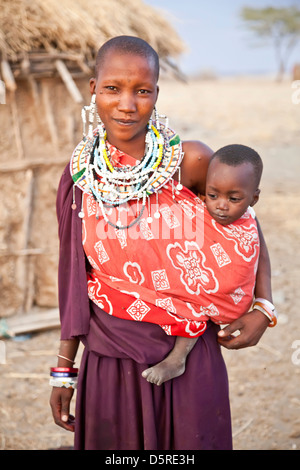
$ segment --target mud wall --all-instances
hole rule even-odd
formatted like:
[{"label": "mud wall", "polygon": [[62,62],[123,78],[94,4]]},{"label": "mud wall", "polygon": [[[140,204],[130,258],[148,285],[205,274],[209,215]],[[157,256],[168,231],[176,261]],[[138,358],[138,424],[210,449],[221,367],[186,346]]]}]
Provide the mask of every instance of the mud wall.
[{"label": "mud wall", "polygon": [[[1,199],[0,222],[0,285],[1,289],[0,318],[26,312],[35,307],[57,307],[57,280],[58,248],[57,225],[55,206],[57,188],[61,174],[71,155],[73,148],[82,137],[82,128],[80,112],[82,105],[75,103],[60,79],[50,79],[18,81],[16,93],[7,92],[5,103],[0,105],[0,195]],[[76,82],[84,98],[84,104],[88,104],[90,98],[87,79],[82,79]]]}]

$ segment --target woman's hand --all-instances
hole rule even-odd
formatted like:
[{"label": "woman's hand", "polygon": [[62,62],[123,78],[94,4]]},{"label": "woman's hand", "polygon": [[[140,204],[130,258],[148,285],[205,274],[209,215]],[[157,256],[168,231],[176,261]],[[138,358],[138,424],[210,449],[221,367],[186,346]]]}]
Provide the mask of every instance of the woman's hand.
[{"label": "woman's hand", "polygon": [[[218,343],[228,349],[240,349],[256,345],[269,325],[269,320],[264,314],[257,310],[252,311],[247,313],[218,332]],[[239,335],[235,336],[236,332]]]},{"label": "woman's hand", "polygon": [[[67,430],[74,432],[75,424],[75,417],[69,414],[71,400],[74,392],[74,388],[53,387],[50,398],[50,404],[54,420],[56,424]],[[79,344],[79,339],[75,338],[76,339],[65,340],[61,340],[60,345],[57,367],[69,367],[74,365],[75,358]]]},{"label": "woman's hand", "polygon": [[75,417],[69,414],[71,400],[74,392],[73,388],[68,389],[60,387],[53,387],[52,392],[50,398],[50,404],[52,411],[53,417],[56,424],[69,431],[74,432],[75,426]]}]

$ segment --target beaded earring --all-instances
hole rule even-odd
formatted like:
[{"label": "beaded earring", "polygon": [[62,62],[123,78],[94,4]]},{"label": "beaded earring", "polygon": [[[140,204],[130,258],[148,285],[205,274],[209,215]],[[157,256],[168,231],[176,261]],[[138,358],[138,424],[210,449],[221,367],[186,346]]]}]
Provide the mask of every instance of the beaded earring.
[{"label": "beaded earring", "polygon": [[92,139],[93,137],[93,132],[94,128],[95,118],[96,117],[97,124],[100,135],[103,135],[103,128],[102,123],[98,114],[96,107],[96,94],[94,93],[91,98],[91,101],[89,106],[85,106],[82,108],[81,115],[83,126],[83,137],[86,138],[86,124],[87,122],[86,115],[88,112],[88,120],[89,124],[88,131],[88,137]]},{"label": "beaded earring", "polygon": [[[154,107],[153,114],[155,125],[155,126],[159,132],[160,131],[161,125],[161,120],[164,119],[164,126],[165,128],[169,128],[169,121],[167,116],[158,113],[156,107]],[[153,119],[152,117],[151,120]]]}]

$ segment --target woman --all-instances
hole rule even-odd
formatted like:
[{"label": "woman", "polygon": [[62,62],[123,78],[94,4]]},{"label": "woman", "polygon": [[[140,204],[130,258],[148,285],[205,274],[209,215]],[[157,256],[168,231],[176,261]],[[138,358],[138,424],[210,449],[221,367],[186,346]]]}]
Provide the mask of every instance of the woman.
[{"label": "woman", "polygon": [[[158,169],[165,158],[166,139],[164,148],[149,124],[157,100],[159,67],[157,54],[150,46],[139,38],[123,36],[108,41],[99,51],[96,64],[96,77],[90,80],[90,88],[100,119],[98,129],[88,140],[90,146],[84,141],[75,152],[71,165],[71,173],[78,187],[74,188],[69,167],[63,174],[58,193],[57,205],[60,241],[59,290],[61,321],[61,341],[57,366],[68,368],[73,365],[80,339],[85,346],[79,373],[76,408],[76,425],[69,413],[70,403],[74,390],[70,388],[53,387],[50,401],[55,422],[67,430],[75,431],[75,449],[122,450],[162,450],[231,449],[232,445],[227,376],[219,345],[229,348],[241,348],[256,344],[268,325],[268,319],[258,310],[248,313],[225,329],[218,338],[219,328],[209,322],[204,325],[193,324],[198,329],[199,339],[189,356],[186,371],[182,376],[164,383],[161,387],[148,383],[141,375],[143,370],[164,358],[173,347],[175,336],[167,335],[161,326],[147,321],[132,321],[123,316],[127,293],[113,290],[111,298],[106,295],[96,297],[94,286],[98,275],[103,275],[108,284],[114,281],[114,271],[104,272],[109,255],[102,251],[94,266],[94,252],[89,252],[87,246],[100,226],[103,230],[131,231],[142,219],[140,213],[146,208],[151,191],[156,192],[150,198],[164,197],[163,202],[170,201],[173,186],[180,165],[180,185],[191,200],[204,193],[206,172],[212,151],[201,142],[182,142],[183,160],[180,146],[172,134],[172,149],[176,174],[159,173],[159,186],[150,185],[151,171],[147,173],[145,158],[154,159]],[[122,225],[122,202],[126,200],[129,189],[123,192],[121,183],[114,191],[109,192],[115,181],[100,182],[95,172],[87,170],[91,153],[113,171],[123,177],[125,171],[130,171],[131,179],[137,181],[131,194],[140,195],[139,203],[128,200],[134,215]],[[256,295],[271,301],[270,270],[267,250],[261,236],[261,253],[257,277]],[[96,197],[97,207],[90,218],[85,215],[90,201],[84,191],[86,187]],[[139,259],[146,271],[150,261],[144,252]],[[156,156],[149,151],[149,137],[151,133]],[[114,310],[120,309],[118,316],[108,314],[114,298]],[[75,167],[88,147],[82,168]],[[241,333],[237,339],[230,336],[238,329]],[[157,314],[167,314],[163,308],[157,308]],[[119,242],[112,240],[112,253]],[[84,228],[83,240],[88,244],[83,248],[82,235],[82,223]],[[80,186],[83,177],[85,186]],[[148,180],[142,174],[149,174]]]}]

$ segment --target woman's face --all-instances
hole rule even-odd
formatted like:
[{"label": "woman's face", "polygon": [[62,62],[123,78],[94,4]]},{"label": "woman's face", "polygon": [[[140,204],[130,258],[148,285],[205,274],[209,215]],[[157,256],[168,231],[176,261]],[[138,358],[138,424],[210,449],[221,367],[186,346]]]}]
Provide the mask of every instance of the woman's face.
[{"label": "woman's face", "polygon": [[158,94],[157,78],[153,60],[131,53],[122,54],[115,50],[110,50],[99,68],[97,78],[90,81],[90,92],[96,94],[96,104],[99,115],[106,129],[108,141],[113,145],[136,158],[140,158],[144,155],[145,143],[145,136],[147,125],[153,111]]}]

